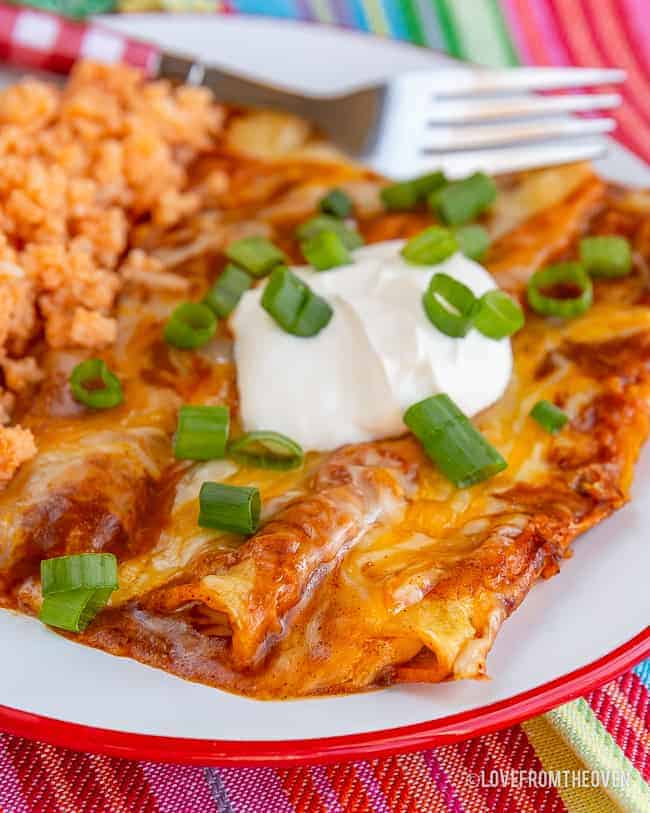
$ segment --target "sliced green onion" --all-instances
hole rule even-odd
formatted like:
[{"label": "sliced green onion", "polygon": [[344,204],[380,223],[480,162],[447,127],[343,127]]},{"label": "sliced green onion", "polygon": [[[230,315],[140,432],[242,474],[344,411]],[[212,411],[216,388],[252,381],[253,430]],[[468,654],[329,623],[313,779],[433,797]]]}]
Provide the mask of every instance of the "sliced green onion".
[{"label": "sliced green onion", "polygon": [[462,283],[447,274],[437,273],[432,278],[427,290],[423,296],[423,306],[431,322],[444,334],[453,337],[464,337],[471,327],[476,305],[476,299],[472,291]]},{"label": "sliced green onion", "polygon": [[455,253],[458,249],[458,244],[454,235],[450,230],[439,226],[431,226],[413,237],[402,248],[401,254],[410,263],[421,265],[431,265],[439,263]]},{"label": "sliced green onion", "polygon": [[426,399],[411,406],[404,415],[404,422],[419,440],[430,458],[436,463],[444,475],[459,488],[467,487],[493,476],[507,467],[507,463],[446,394],[440,394]]},{"label": "sliced green onion", "polygon": [[[530,305],[537,313],[546,316],[552,316],[564,318],[572,318],[585,312],[591,306],[593,298],[593,288],[590,278],[580,263],[574,262],[568,262],[549,266],[534,273],[529,281],[527,289],[527,298]],[[553,296],[543,292],[550,289],[554,289],[563,294],[568,290],[571,296]]]},{"label": "sliced green onion", "polygon": [[201,487],[199,495],[199,501],[200,509],[198,523],[201,527],[216,529],[244,535],[254,534],[259,525],[261,506],[259,490],[253,487],[241,487],[212,482],[204,482]]},{"label": "sliced green onion", "polygon": [[185,405],[180,408],[178,418],[178,425],[174,443],[174,454],[176,459],[199,460],[208,460],[224,458],[229,432],[229,409],[225,406]]},{"label": "sliced green onion", "polygon": [[632,258],[630,244],[626,239],[620,236],[593,236],[585,238],[580,241],[580,258],[585,269],[591,276],[613,278],[625,276],[632,270]]},{"label": "sliced green onion", "polygon": [[211,309],[206,304],[186,302],[175,308],[165,326],[164,333],[165,342],[170,345],[180,349],[195,349],[204,345],[214,336],[217,326],[217,320]]},{"label": "sliced green onion", "polygon": [[102,359],[92,358],[77,364],[72,371],[70,378],[70,386],[74,399],[80,403],[95,409],[104,409],[117,406],[124,400],[120,380],[113,374]]},{"label": "sliced green onion", "polygon": [[560,431],[567,423],[569,419],[567,415],[559,408],[555,405],[547,400],[539,400],[532,409],[529,415],[549,433],[554,434]]},{"label": "sliced green onion", "polygon": [[301,247],[306,260],[317,270],[327,270],[339,266],[348,264],[352,261],[349,252],[339,234],[334,231],[322,231],[302,243]]},{"label": "sliced green onion", "polygon": [[326,215],[320,215],[312,218],[299,226],[296,231],[296,237],[302,242],[311,238],[323,231],[335,231],[341,238],[345,246],[349,250],[353,250],[363,245],[363,240],[360,234],[355,230],[344,223],[340,219]]},{"label": "sliced green onion", "polygon": [[228,258],[256,277],[262,277],[271,272],[273,268],[287,261],[283,252],[267,239],[259,236],[248,236],[235,241],[228,246],[225,253]]},{"label": "sliced green onion", "polygon": [[351,198],[341,189],[336,188],[332,190],[320,200],[319,205],[320,210],[325,214],[340,218],[344,218],[350,215],[353,206]]},{"label": "sliced green onion", "polygon": [[429,204],[445,223],[454,225],[468,222],[483,212],[494,200],[496,196],[496,185],[490,177],[481,172],[478,172],[463,180],[450,183],[432,193],[429,197]]},{"label": "sliced green onion", "polygon": [[473,323],[477,330],[487,337],[498,340],[514,334],[523,327],[525,321],[523,311],[519,304],[503,291],[497,290],[491,290],[482,295],[479,300],[473,319]]},{"label": "sliced green onion", "polygon": [[420,201],[424,200],[432,193],[447,183],[443,172],[436,171],[413,179],[408,181],[398,182],[385,187],[380,192],[380,196],[386,209],[397,211],[409,211],[414,209]]},{"label": "sliced green onion", "polygon": [[72,632],[82,632],[99,612],[106,606],[114,588],[101,588],[99,589],[83,589],[60,593],[48,596],[44,598],[38,618],[45,624]]},{"label": "sliced green onion", "polygon": [[310,290],[294,324],[293,328],[290,332],[299,337],[308,338],[313,336],[320,332],[330,321],[333,314],[333,310],[326,300],[316,295]]},{"label": "sliced green onion", "polygon": [[480,260],[485,254],[489,246],[490,241],[488,233],[485,228],[478,224],[471,224],[469,225],[460,227],[454,230],[455,237],[458,243],[459,249],[464,255],[473,260]]},{"label": "sliced green onion", "polygon": [[97,614],[105,607],[113,591],[118,588],[117,561],[113,554],[89,553],[56,557],[41,561],[41,577],[43,601],[39,617],[46,624],[70,631],[77,632],[83,631]]},{"label": "sliced green onion", "polygon": [[307,286],[294,274],[287,267],[279,267],[273,272],[266,285],[261,301],[262,306],[285,331],[291,333],[307,295]]},{"label": "sliced green onion", "polygon": [[419,198],[416,186],[413,181],[406,181],[392,184],[381,189],[380,196],[385,208],[394,211],[409,211],[413,209],[417,206]]},{"label": "sliced green onion", "polygon": [[280,470],[287,470],[299,467],[303,463],[304,454],[301,446],[291,439],[279,433],[268,431],[255,431],[246,434],[230,444],[228,451],[230,457],[245,465],[267,469]]},{"label": "sliced green onion", "polygon": [[261,302],[263,307],[284,330],[296,336],[309,337],[316,335],[328,324],[333,314],[332,308],[325,300],[313,293],[309,287],[286,267],[279,267],[274,270],[265,288]]},{"label": "sliced green onion", "polygon": [[416,178],[412,181],[416,191],[419,200],[426,200],[430,194],[446,185],[447,181],[443,172],[439,171],[423,175]]},{"label": "sliced green onion", "polygon": [[46,596],[74,590],[103,588],[118,589],[117,559],[112,553],[86,553],[55,557],[41,561],[40,567],[42,595]]},{"label": "sliced green onion", "polygon": [[252,278],[248,273],[229,262],[205,297],[204,302],[217,316],[225,318],[234,310],[244,292],[250,288],[253,282]]}]

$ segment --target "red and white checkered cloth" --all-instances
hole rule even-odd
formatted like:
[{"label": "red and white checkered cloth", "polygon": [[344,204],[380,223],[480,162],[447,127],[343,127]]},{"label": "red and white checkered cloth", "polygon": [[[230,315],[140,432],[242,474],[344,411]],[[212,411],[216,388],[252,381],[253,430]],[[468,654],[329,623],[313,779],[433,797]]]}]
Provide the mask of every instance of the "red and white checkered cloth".
[{"label": "red and white checkered cloth", "polygon": [[39,11],[0,3],[0,60],[19,67],[43,70],[67,74],[76,60],[85,59],[108,63],[124,62],[142,69],[149,76],[156,74],[159,58],[159,49],[154,45],[129,38],[117,32],[93,23],[81,23]]}]

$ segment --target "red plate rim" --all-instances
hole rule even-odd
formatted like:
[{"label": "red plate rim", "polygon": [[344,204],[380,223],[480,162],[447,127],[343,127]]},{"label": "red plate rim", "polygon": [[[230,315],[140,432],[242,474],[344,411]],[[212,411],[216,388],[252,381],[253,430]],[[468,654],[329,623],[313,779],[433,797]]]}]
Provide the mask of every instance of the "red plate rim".
[{"label": "red plate rim", "polygon": [[0,729],[8,733],[70,749],[129,759],[207,766],[250,767],[311,764],[380,757],[452,743],[512,725],[576,698],[611,680],[650,655],[650,626],[636,636],[599,659],[556,679],[502,701],[428,722],[362,734],[324,738],[278,741],[230,741],[169,737],[114,731],[54,719],[0,705]]}]

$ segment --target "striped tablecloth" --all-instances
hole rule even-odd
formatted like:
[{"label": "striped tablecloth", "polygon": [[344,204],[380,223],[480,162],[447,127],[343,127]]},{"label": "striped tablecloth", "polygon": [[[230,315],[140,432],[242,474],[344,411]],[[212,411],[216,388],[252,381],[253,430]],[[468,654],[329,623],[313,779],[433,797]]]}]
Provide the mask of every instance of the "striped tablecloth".
[{"label": "striped tablecloth", "polygon": [[[492,813],[609,813],[616,810],[650,813],[650,660],[587,696],[513,728],[454,745],[373,761],[287,769],[212,769],[139,763],[73,752],[0,734],[0,813],[288,813]],[[628,71],[624,105],[616,114],[619,125],[617,138],[650,162],[650,0],[340,0],[118,0],[123,11],[159,10],[265,14],[349,26],[446,50],[456,56],[490,65],[529,64],[619,65]],[[37,5],[79,16],[113,8],[115,0],[33,0]]]}]

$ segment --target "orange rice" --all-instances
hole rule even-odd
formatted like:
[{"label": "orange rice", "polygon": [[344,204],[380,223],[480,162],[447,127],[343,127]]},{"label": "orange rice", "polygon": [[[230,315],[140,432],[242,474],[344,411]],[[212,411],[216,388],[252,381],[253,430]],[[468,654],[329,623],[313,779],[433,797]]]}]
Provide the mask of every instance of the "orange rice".
[{"label": "orange rice", "polygon": [[[77,66],[64,89],[29,78],[0,93],[0,393],[0,424],[9,424],[15,395],[37,383],[43,375],[29,349],[42,337],[50,347],[102,348],[115,340],[116,325],[111,312],[124,278],[120,266],[128,245],[129,231],[137,218],[167,229],[202,207],[201,195],[188,190],[188,167],[198,156],[212,148],[224,122],[224,112],[207,89],[183,86],[175,88],[165,81],[147,82],[131,68],[84,63]],[[10,479],[18,467],[37,452],[29,430],[0,425],[0,487]],[[138,255],[125,265],[127,276],[152,274],[151,264]]]}]

